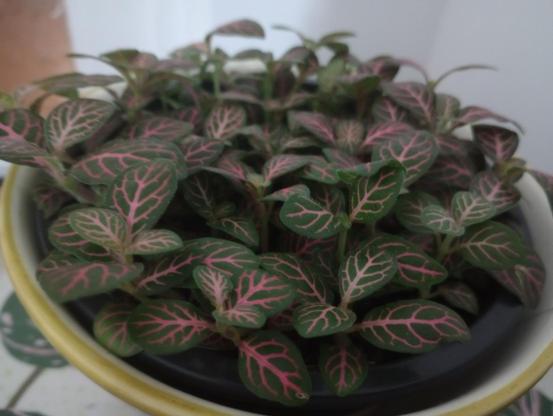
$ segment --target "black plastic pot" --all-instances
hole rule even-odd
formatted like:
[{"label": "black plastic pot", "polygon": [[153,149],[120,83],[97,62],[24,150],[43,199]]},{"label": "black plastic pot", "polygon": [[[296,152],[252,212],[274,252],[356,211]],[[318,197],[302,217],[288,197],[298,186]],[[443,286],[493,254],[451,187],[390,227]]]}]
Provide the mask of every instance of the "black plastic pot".
[{"label": "black plastic pot", "polygon": [[[313,393],[309,403],[299,408],[291,409],[256,397],[245,388],[239,378],[235,351],[220,351],[198,348],[182,353],[168,356],[158,356],[142,353],[124,360],[130,365],[159,381],[175,388],[213,402],[247,411],[275,415],[287,414],[300,415],[371,415],[386,416],[424,409],[448,400],[462,393],[470,382],[486,373],[489,364],[523,316],[523,308],[515,298],[501,290],[490,290],[481,315],[471,323],[472,340],[465,344],[454,343],[445,345],[430,353],[410,356],[403,355],[391,356],[385,362],[371,366],[366,382],[356,393],[344,398],[337,397],[327,390],[315,365],[311,366]],[[102,295],[67,303],[66,307],[69,312],[88,332],[92,332],[92,325],[95,314],[106,301],[110,299],[110,295]],[[47,250],[44,223],[38,214],[36,219],[39,250],[44,254]]]}]

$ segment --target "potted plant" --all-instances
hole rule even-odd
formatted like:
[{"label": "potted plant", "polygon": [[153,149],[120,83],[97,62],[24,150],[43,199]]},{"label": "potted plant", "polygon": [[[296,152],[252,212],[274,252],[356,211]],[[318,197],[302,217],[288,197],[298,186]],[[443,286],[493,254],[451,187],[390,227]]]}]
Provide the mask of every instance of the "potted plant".
[{"label": "potted plant", "polygon": [[[301,42],[279,58],[258,50],[246,50],[231,57],[213,45],[213,37],[227,35],[264,37],[263,28],[251,20],[239,20],[210,31],[203,42],[178,49],[168,60],[135,50],[116,50],[94,58],[112,66],[119,75],[64,74],[36,83],[45,93],[28,109],[17,108],[7,95],[0,116],[0,158],[36,169],[26,171],[22,194],[32,195],[40,214],[35,222],[28,221],[35,209],[14,193],[14,172],[4,193],[4,232],[14,225],[14,197],[35,241],[2,244],[12,276],[22,274],[13,263],[14,246],[37,253],[29,256],[41,289],[23,289],[21,279],[14,279],[19,295],[52,342],[64,352],[62,333],[77,337],[95,351],[89,367],[113,363],[132,381],[132,365],[166,383],[212,401],[246,410],[281,414],[287,406],[300,406],[293,412],[371,409],[381,415],[419,409],[442,402],[448,395],[421,402],[407,397],[400,407],[378,402],[411,391],[427,398],[430,389],[490,358],[490,351],[512,334],[524,308],[537,308],[547,275],[542,260],[530,242],[527,221],[515,211],[522,192],[514,184],[529,171],[551,195],[552,177],[529,169],[515,154],[522,128],[515,122],[479,106],[462,107],[457,98],[439,91],[441,80],[457,71],[488,68],[477,64],[454,69],[433,80],[414,62],[383,56],[363,62],[352,55],[344,40],[352,34],[338,31],[313,41],[298,32]],[[401,65],[414,67],[422,74],[423,82],[394,82]],[[112,391],[160,415],[164,401],[171,402],[171,387],[154,408],[112,386]],[[29,297],[45,295],[62,306],[40,306],[59,317],[42,317]],[[42,118],[38,111],[50,94],[68,98]],[[331,50],[331,60],[321,64],[317,51]],[[471,140],[458,135],[462,126],[471,129]],[[86,331],[93,332],[97,343],[92,347]],[[90,350],[64,355],[89,357]],[[552,226],[549,208],[545,214],[546,227]],[[549,349],[542,372],[552,363]],[[63,331],[53,322],[63,315]]]}]

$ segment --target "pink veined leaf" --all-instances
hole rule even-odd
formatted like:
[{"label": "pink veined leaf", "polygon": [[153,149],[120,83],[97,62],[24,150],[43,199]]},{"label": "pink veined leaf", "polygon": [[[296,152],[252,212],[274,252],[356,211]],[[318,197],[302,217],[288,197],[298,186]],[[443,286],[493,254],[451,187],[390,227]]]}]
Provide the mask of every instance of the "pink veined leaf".
[{"label": "pink veined leaf", "polygon": [[423,175],[432,165],[438,154],[438,146],[435,139],[430,133],[423,131],[412,131],[401,135],[380,144],[376,146],[373,152],[372,159],[374,161],[394,159],[400,162],[406,168],[405,186],[410,185]]},{"label": "pink veined leaf", "polygon": [[146,268],[140,277],[134,283],[135,288],[138,293],[142,295],[151,295],[161,293],[173,287],[181,285],[192,276],[193,268],[201,261],[201,256],[190,253],[189,244],[186,249],[176,254],[170,254],[162,257],[151,262],[147,262]]},{"label": "pink veined leaf", "polygon": [[456,97],[446,94],[436,94],[436,113],[435,118],[437,119],[438,127],[441,131],[446,130],[447,132],[449,126],[453,123],[455,117],[458,115],[460,107],[460,101]]},{"label": "pink veined leaf", "polygon": [[319,357],[319,367],[321,374],[326,386],[334,393],[340,397],[344,397],[356,391],[364,382],[368,373],[369,366],[367,358],[364,352],[351,343],[337,345],[322,344]]},{"label": "pink veined leaf", "polygon": [[187,204],[199,215],[207,219],[214,218],[216,209],[217,202],[215,196],[215,185],[212,178],[204,172],[199,172],[186,179],[183,183],[184,196]]},{"label": "pink veined leaf", "polygon": [[248,305],[236,305],[230,308],[217,310],[212,313],[217,322],[224,325],[230,325],[234,327],[256,329],[261,328],[265,325],[266,317],[259,307]]},{"label": "pink veined leaf", "polygon": [[351,222],[373,223],[383,217],[393,208],[402,186],[404,178],[404,172],[402,168],[394,165],[384,166],[371,177],[361,177],[355,180],[350,191],[350,211],[349,218]]},{"label": "pink veined leaf", "polygon": [[250,247],[258,247],[259,243],[259,234],[252,218],[232,216],[232,217],[219,218],[209,223],[209,227],[219,230],[231,236]]},{"label": "pink veined leaf", "polygon": [[197,266],[193,272],[194,280],[201,291],[210,301],[215,308],[222,308],[225,302],[228,298],[233,288],[232,281],[228,276],[206,266]]},{"label": "pink veined leaf", "polygon": [[123,254],[126,248],[128,232],[127,225],[125,219],[115,211],[102,208],[84,208],[71,211],[68,215],[70,227],[75,231],[83,238],[93,243],[111,250],[117,253]]},{"label": "pink veined leaf", "polygon": [[89,99],[78,99],[64,102],[52,110],[46,120],[45,125],[45,132],[48,148],[57,152],[61,151],[90,138],[113,116],[116,110],[115,106],[109,102]]},{"label": "pink veined leaf", "polygon": [[412,132],[413,128],[409,125],[399,121],[385,121],[374,124],[369,127],[361,145],[360,150],[365,153],[369,152],[376,146],[380,144],[396,138],[396,137],[401,136],[405,133]]},{"label": "pink veined leaf", "polygon": [[471,225],[479,223],[491,218],[496,215],[496,211],[494,205],[478,194],[466,191],[459,191],[453,196],[452,203],[452,212],[456,222],[460,225],[465,227]]},{"label": "pink veined leaf", "polygon": [[185,107],[176,111],[171,113],[171,117],[175,118],[178,120],[192,124],[195,131],[200,124],[201,120],[201,114],[198,108],[194,107]]},{"label": "pink veined leaf", "polygon": [[174,142],[186,136],[192,132],[192,125],[188,123],[172,118],[160,116],[149,116],[139,120],[130,127],[124,134],[130,140],[135,140],[155,138],[160,140]]},{"label": "pink veined leaf", "polygon": [[497,126],[489,125],[473,125],[472,128],[475,144],[481,149],[483,153],[495,162],[500,162],[510,159],[515,153],[518,147],[519,141],[518,134],[514,131]]},{"label": "pink veined leaf", "polygon": [[336,142],[336,138],[331,120],[321,113],[309,112],[294,112],[292,115],[292,121],[314,135],[324,143],[328,145],[334,145]]},{"label": "pink veined leaf", "polygon": [[339,287],[342,305],[346,305],[359,300],[373,293],[387,284],[393,277],[397,268],[393,258],[385,250],[379,250],[375,245],[365,245],[348,257],[342,264],[339,271]]},{"label": "pink veined leaf", "polygon": [[362,177],[369,178],[373,176],[385,167],[392,167],[397,169],[404,170],[402,164],[393,159],[389,160],[377,161],[366,163],[360,163],[352,167],[336,169],[336,174],[341,181],[349,185],[353,185],[357,179]]},{"label": "pink veined leaf", "polygon": [[450,212],[440,205],[429,205],[422,210],[421,217],[422,222],[426,227],[434,232],[455,236],[461,236],[465,231],[464,226],[453,217]]},{"label": "pink veined leaf", "polygon": [[424,84],[413,82],[401,82],[397,83],[387,83],[382,86],[384,93],[400,106],[407,110],[424,124],[431,125],[434,113],[433,106],[433,96],[426,85]]},{"label": "pink veined leaf", "polygon": [[307,338],[326,336],[345,331],[353,325],[356,319],[356,316],[353,311],[326,304],[309,303],[301,305],[295,309],[293,317],[293,323],[296,330],[302,337]]},{"label": "pink veined leaf", "polygon": [[70,171],[71,175],[81,182],[92,185],[102,184],[107,185],[111,183],[115,177],[131,167],[148,162],[154,159],[165,159],[174,161],[178,166],[184,163],[183,157],[176,145],[168,142],[164,142],[158,139],[151,138],[149,139],[138,139],[131,142],[124,140],[119,140],[108,143],[72,166]]},{"label": "pink veined leaf", "polygon": [[510,123],[514,125],[519,131],[523,132],[523,128],[516,122],[503,116],[484,108],[476,106],[469,106],[464,108],[460,111],[459,115],[455,121],[454,128],[464,125],[470,124],[487,119],[491,119],[497,121],[505,123]]},{"label": "pink veined leaf", "polygon": [[332,165],[336,168],[351,168],[359,164],[360,160],[354,156],[351,155],[342,150],[335,148],[324,148],[323,153]]},{"label": "pink veined leaf", "polygon": [[246,92],[240,91],[234,91],[230,90],[224,92],[219,95],[219,99],[230,102],[234,101],[238,103],[244,103],[257,105],[261,105],[262,101],[254,95]]},{"label": "pink veined leaf", "polygon": [[543,263],[539,257],[535,252],[530,251],[526,253],[524,264],[518,264],[508,269],[492,271],[491,273],[495,280],[501,284],[505,288],[519,298],[522,303],[528,307],[532,308],[536,308],[542,295],[546,277],[546,272]]},{"label": "pink veined leaf", "polygon": [[427,193],[420,191],[412,191],[398,197],[395,207],[395,213],[396,217],[403,227],[414,233],[420,233],[424,234],[432,232],[431,231],[422,220],[422,215],[423,211],[427,206],[434,205],[439,205],[439,201],[433,196]]},{"label": "pink veined leaf", "polygon": [[447,278],[448,274],[447,270],[436,260],[427,254],[418,246],[408,241],[394,235],[383,234],[379,234],[371,240],[368,245],[375,247],[390,254],[394,260],[397,267],[397,272],[393,279],[404,286],[419,288],[428,288],[443,281]]},{"label": "pink veined leaf", "polygon": [[261,270],[247,270],[233,276],[234,291],[231,297],[231,307],[228,309],[239,307],[257,307],[266,316],[270,316],[285,309],[291,304],[294,299],[295,293],[294,288],[288,281],[281,277]]},{"label": "pink veined leaf", "polygon": [[439,150],[439,154],[445,156],[456,156],[465,157],[470,156],[471,152],[473,152],[475,147],[476,146],[472,140],[462,139],[456,137],[451,135],[445,134],[442,134],[435,136],[438,146]]},{"label": "pink veined leaf", "polygon": [[135,305],[121,302],[122,303],[110,303],[106,305],[99,311],[95,317],[93,327],[94,335],[98,342],[111,352],[120,357],[130,357],[142,351],[141,347],[134,343],[129,334],[128,327],[128,320]]},{"label": "pink veined leaf", "polygon": [[90,242],[79,235],[70,225],[68,212],[58,217],[49,228],[48,233],[48,239],[54,247],[61,251],[83,259],[102,261],[109,261],[111,258],[109,251],[105,248]]},{"label": "pink veined leaf", "polygon": [[304,260],[295,255],[287,253],[265,253],[260,256],[261,267],[269,272],[277,275],[290,282],[294,285],[298,298],[303,301],[310,303],[329,304],[333,301],[333,293],[312,267]]},{"label": "pink veined leaf", "polygon": [[308,197],[310,196],[310,192],[309,188],[305,185],[301,184],[296,184],[298,185],[293,185],[289,187],[283,188],[268,195],[263,198],[263,201],[278,201],[283,202],[290,198],[291,196],[295,195],[299,195],[303,196]]},{"label": "pink veined leaf", "polygon": [[260,24],[252,20],[248,19],[240,19],[220,26],[210,32],[209,36],[218,35],[263,38],[265,35],[264,31]]},{"label": "pink veined leaf", "polygon": [[248,165],[241,161],[238,158],[231,154],[223,154],[218,161],[215,168],[211,167],[204,168],[204,170],[210,171],[219,174],[228,178],[234,181],[246,181],[249,174],[254,173],[253,169]]},{"label": "pink veined leaf", "polygon": [[150,255],[166,253],[176,251],[182,247],[183,243],[180,237],[175,233],[169,230],[157,229],[155,230],[145,230],[136,234],[132,242],[126,251],[127,254],[140,255]]},{"label": "pink veined leaf", "polygon": [[309,238],[316,239],[332,237],[339,232],[340,223],[334,214],[312,199],[299,195],[295,195],[286,200],[280,211],[280,219],[285,226],[296,233]]},{"label": "pink veined leaf", "polygon": [[208,237],[190,241],[192,254],[199,257],[198,264],[202,264],[212,268],[228,276],[242,272],[246,270],[256,269],[259,264],[259,260],[255,254],[249,249],[243,245],[226,240]]},{"label": "pink veined leaf", "polygon": [[82,262],[84,263],[72,264],[48,271],[36,275],[42,287],[50,297],[59,302],[64,302],[80,298],[110,291],[138,277],[143,269],[142,264],[125,265],[116,263]]},{"label": "pink veined leaf", "polygon": [[359,150],[359,147],[363,139],[365,129],[362,123],[356,120],[340,120],[336,126],[336,139],[338,147],[350,154],[357,154]]},{"label": "pink veined leaf", "polygon": [[321,156],[316,156],[309,159],[309,162],[303,174],[303,178],[327,184],[335,184],[339,182],[339,180],[335,172],[337,167],[334,163],[327,163]]},{"label": "pink veined leaf", "polygon": [[219,141],[207,139],[202,137],[193,135],[186,138],[179,143],[180,150],[182,151],[187,170],[189,174],[195,173],[204,167],[211,165],[221,154],[224,148],[224,144]]},{"label": "pink veined leaf", "polygon": [[42,148],[44,139],[43,138],[42,119],[31,112],[23,109],[13,109],[0,113],[0,154],[4,160],[14,163],[23,164],[33,166],[39,166],[37,159],[47,157],[50,155]]},{"label": "pink veined leaf", "polygon": [[493,171],[483,171],[474,176],[470,185],[470,190],[477,193],[484,198],[494,206],[497,214],[499,214],[511,209],[517,204],[521,196],[519,191],[513,186],[500,180]]},{"label": "pink veined leaf", "polygon": [[230,138],[237,134],[241,128],[245,125],[247,117],[245,111],[242,107],[235,104],[219,104],[212,109],[205,122],[205,133],[208,138],[220,140],[225,140]]},{"label": "pink veined leaf", "polygon": [[239,373],[242,381],[248,389],[258,396],[269,400],[276,401],[289,406],[295,406],[303,404],[309,399],[312,387],[310,377],[306,366],[298,349],[287,337],[276,331],[259,331],[241,340],[239,347]]},{"label": "pink veined leaf", "polygon": [[447,282],[439,286],[437,293],[450,305],[455,308],[463,310],[472,314],[477,315],[479,310],[478,300],[475,293],[469,286],[462,282]]},{"label": "pink veined leaf", "polygon": [[38,274],[52,271],[59,268],[75,264],[83,263],[84,261],[55,249],[48,254],[48,256],[41,260],[37,267],[36,273]]},{"label": "pink veined leaf", "polygon": [[372,74],[379,76],[383,80],[388,81],[392,81],[395,76],[399,70],[399,66],[396,60],[388,56],[378,56],[362,64],[362,67],[369,70]]},{"label": "pink veined leaf", "polygon": [[408,115],[407,112],[398,106],[390,99],[386,97],[379,97],[375,102],[372,107],[371,112],[374,120],[377,124],[381,123],[390,122],[404,122],[407,118]]},{"label": "pink veined leaf", "polygon": [[503,224],[491,221],[487,221],[468,228],[461,242],[460,247],[463,258],[474,266],[488,270],[499,270],[506,269],[520,263],[524,260],[526,250],[523,242],[520,237],[514,230]]},{"label": "pink veined leaf", "polygon": [[468,189],[473,178],[478,172],[476,167],[473,162],[469,157],[439,155],[435,160],[434,163],[421,179],[422,183],[441,184],[456,188]]},{"label": "pink veined leaf", "polygon": [[177,181],[174,164],[168,160],[158,159],[151,162],[132,167],[116,178],[112,184],[109,193],[110,202],[117,212],[125,218],[130,230],[134,234],[154,226],[162,215],[175,194],[177,187]]},{"label": "pink veined leaf", "polygon": [[468,326],[457,313],[450,309],[433,301],[418,299],[400,301],[384,305],[371,310],[360,324],[361,334],[367,341],[379,348],[398,352],[419,354],[433,350],[442,343],[456,341],[466,342],[471,338]]},{"label": "pink veined leaf", "polygon": [[128,324],[129,330],[133,341],[142,347],[145,351],[157,354],[170,354],[185,351],[197,345],[211,334],[212,323],[206,320],[200,313],[198,309],[188,302],[171,299],[156,299],[140,305],[132,312]]},{"label": "pink veined leaf", "polygon": [[313,199],[319,203],[323,205],[322,206],[336,215],[345,210],[345,198],[343,192],[338,188],[333,186],[325,185],[321,185],[314,188],[313,193]]},{"label": "pink veined leaf", "polygon": [[53,183],[45,182],[43,183],[39,183],[33,190],[33,199],[37,206],[44,216],[47,219],[58,213],[61,208],[67,203],[73,199],[71,196],[60,189],[55,187]]},{"label": "pink veined leaf", "polygon": [[263,167],[263,175],[266,182],[270,182],[279,177],[303,167],[308,161],[308,159],[304,157],[296,155],[281,154],[273,157],[266,162]]},{"label": "pink veined leaf", "polygon": [[298,107],[306,103],[314,97],[314,95],[310,93],[303,92],[291,93],[293,94],[288,95],[281,99],[270,99],[265,101],[264,104],[266,111],[284,111],[293,109]]}]

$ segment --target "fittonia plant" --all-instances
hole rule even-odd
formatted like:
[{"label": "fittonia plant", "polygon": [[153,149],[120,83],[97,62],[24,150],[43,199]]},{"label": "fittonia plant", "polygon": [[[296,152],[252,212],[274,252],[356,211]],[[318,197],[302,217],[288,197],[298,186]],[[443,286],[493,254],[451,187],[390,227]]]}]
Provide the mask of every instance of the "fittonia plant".
[{"label": "fittonia plant", "polygon": [[[478,314],[485,297],[478,289],[493,279],[531,308],[537,304],[544,281],[544,267],[534,250],[527,245],[507,214],[521,197],[513,183],[528,169],[514,156],[522,129],[514,122],[482,107],[462,106],[456,97],[437,91],[441,80],[451,73],[480,66],[461,67],[433,80],[413,62],[384,56],[362,61],[351,54],[344,40],[350,33],[332,33],[314,41],[300,34],[301,43],[280,57],[253,48],[231,56],[213,45],[215,37],[233,35],[264,37],[264,31],[256,22],[241,20],[217,28],[202,42],[176,50],[168,60],[135,50],[117,50],[95,58],[113,67],[119,75],[64,74],[37,83],[46,93],[29,109],[13,108],[8,95],[2,100],[6,109],[0,116],[0,156],[5,160],[42,169],[43,178],[34,191],[36,203],[50,222],[48,233],[52,249],[36,273],[44,290],[60,303],[111,291],[113,295],[96,317],[93,330],[100,344],[122,357],[139,353],[174,354],[196,347],[237,348],[237,369],[246,387],[258,396],[287,405],[299,405],[310,399],[311,377],[302,355],[302,337],[319,340],[319,370],[329,389],[341,397],[352,393],[363,383],[378,348],[412,355],[431,351],[443,343],[471,339],[465,319]],[[54,94],[69,98],[44,119],[37,113],[46,96]],[[401,65],[413,66],[422,73],[422,82],[393,82]],[[112,98],[107,101],[79,98],[79,89],[96,86]],[[551,195],[553,178],[530,170]],[[254,70],[239,73],[231,68],[244,61],[258,63]],[[474,140],[456,137],[457,127],[471,126]],[[319,49],[330,50],[332,58],[324,65],[317,58]],[[475,268],[485,273],[475,285]]]}]

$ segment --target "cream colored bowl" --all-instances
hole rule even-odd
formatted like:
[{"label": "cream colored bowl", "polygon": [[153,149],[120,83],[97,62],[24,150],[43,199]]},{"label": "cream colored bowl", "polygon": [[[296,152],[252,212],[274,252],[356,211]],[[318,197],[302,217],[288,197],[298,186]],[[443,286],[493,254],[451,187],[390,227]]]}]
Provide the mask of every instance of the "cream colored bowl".
[{"label": "cream colored bowl", "polygon": [[[0,205],[0,238],[5,264],[18,296],[34,321],[49,340],[67,360],[108,391],[135,406],[151,414],[167,416],[192,415],[246,415],[250,413],[212,403],[169,387],[138,371],[101,348],[91,336],[84,331],[67,312],[49,299],[39,286],[34,276],[39,257],[34,243],[35,235],[32,222],[27,219],[32,218],[31,192],[33,181],[38,177],[33,169],[21,167],[12,167],[4,183]],[[445,415],[468,416],[488,415],[507,405],[525,392],[544,375],[553,363],[553,218],[545,195],[534,179],[527,175],[518,184],[523,196],[521,207],[527,220],[535,247],[545,262],[548,278],[540,307],[527,316],[516,332],[511,335],[508,354],[500,357],[493,371],[483,380],[472,386],[466,393],[446,403],[411,415]]]}]

